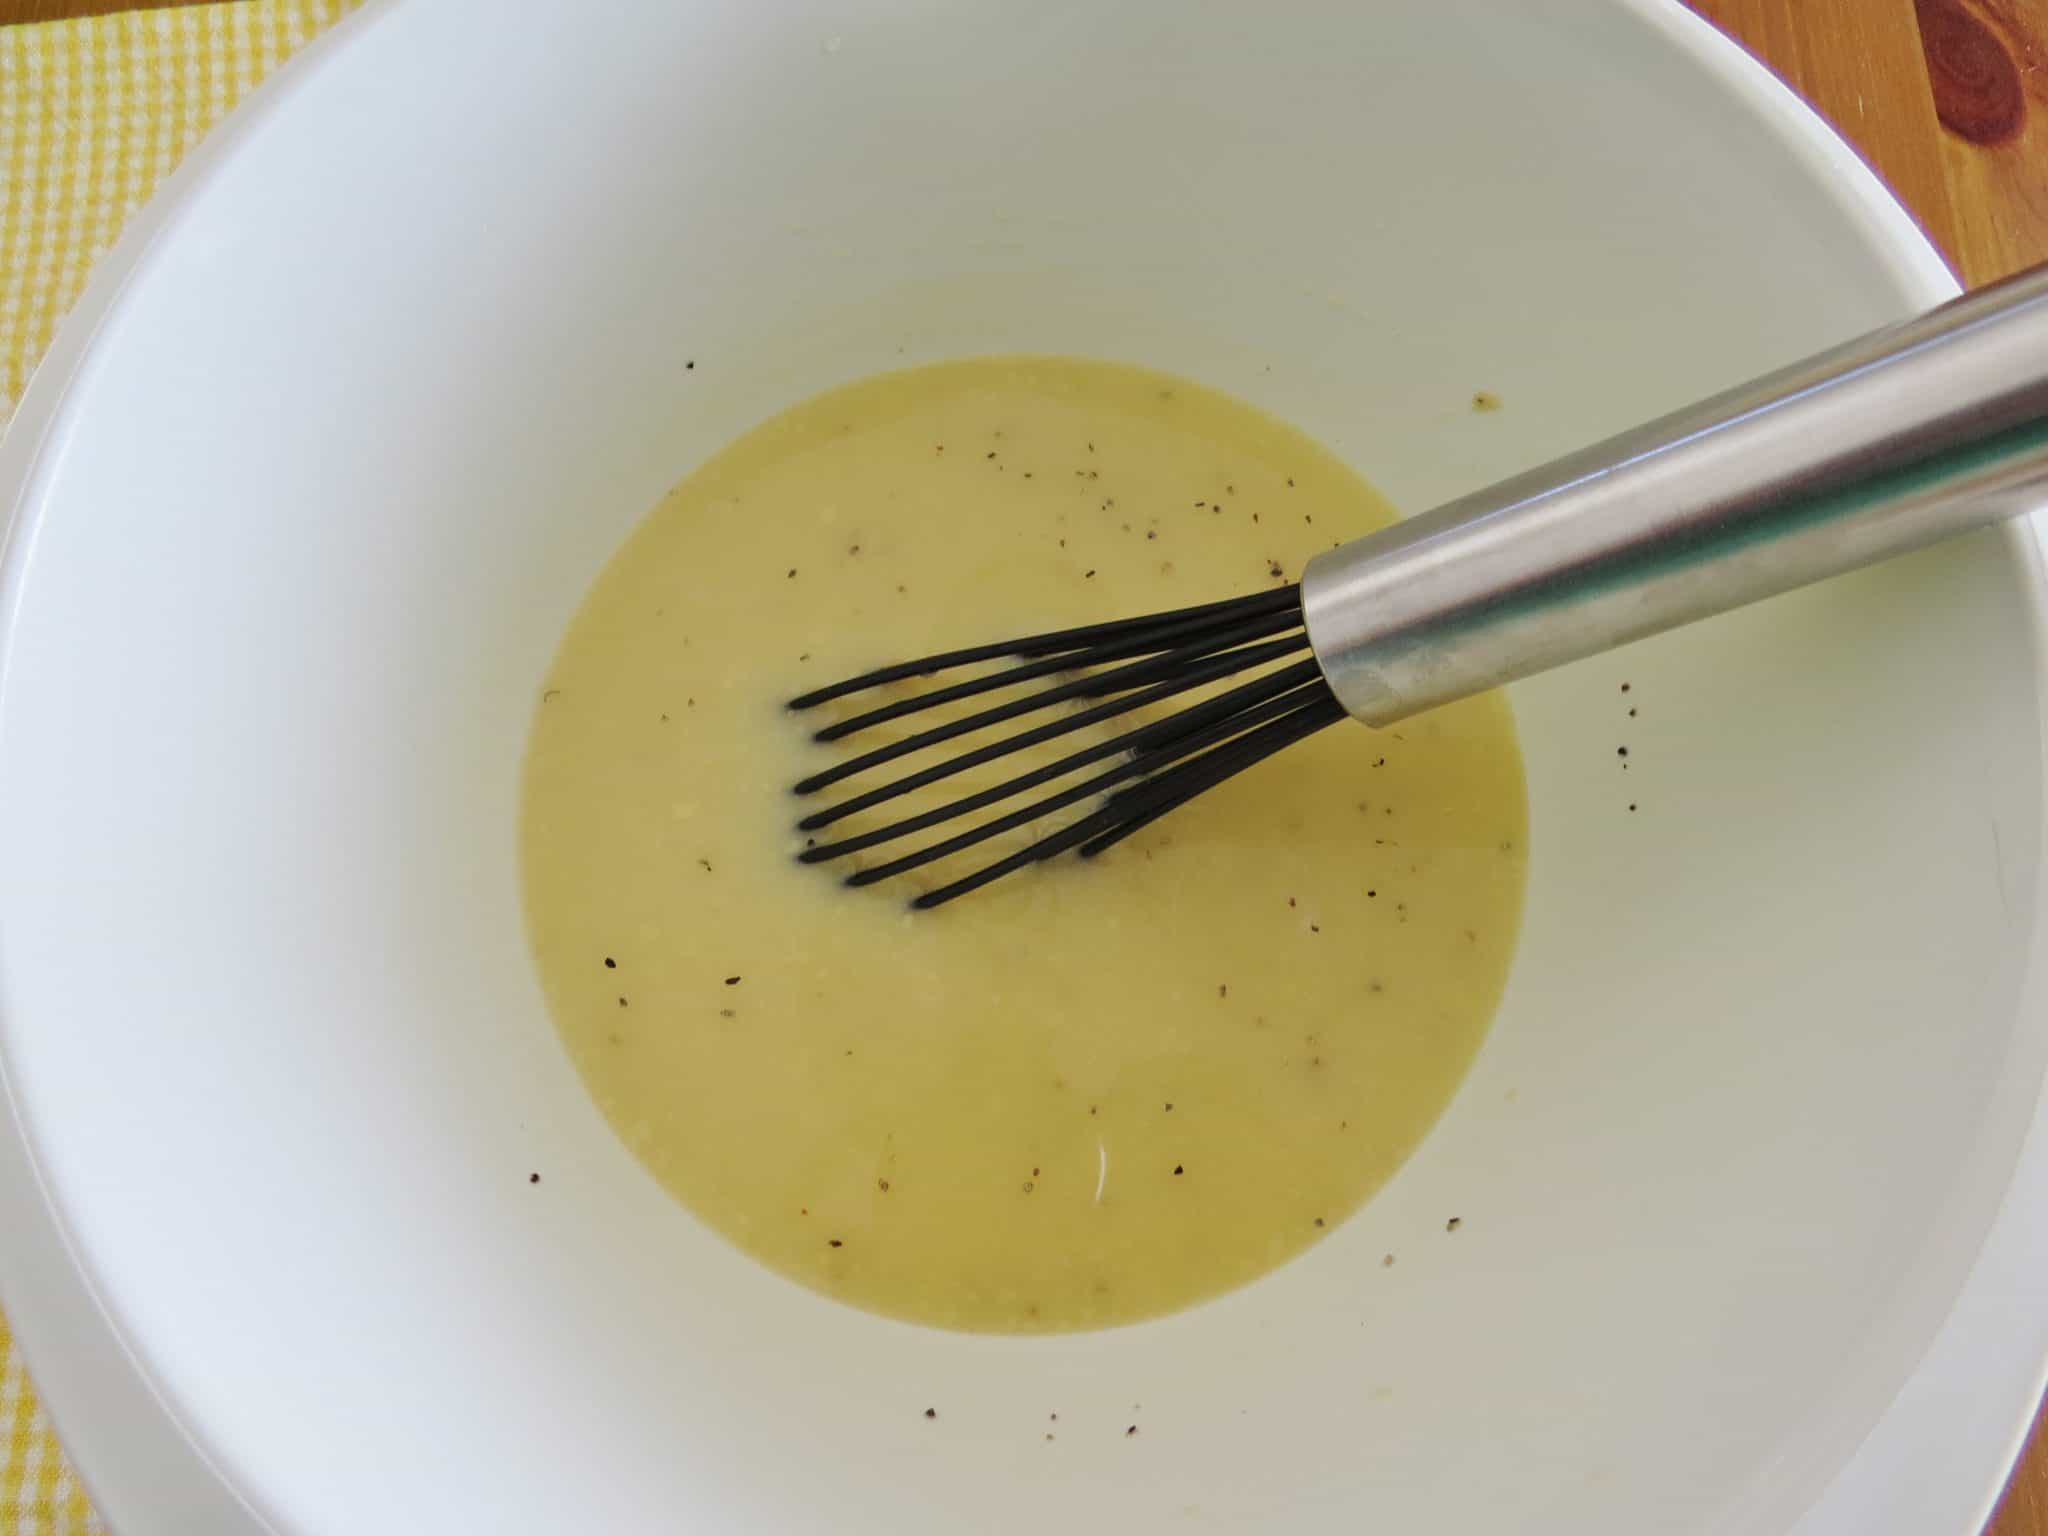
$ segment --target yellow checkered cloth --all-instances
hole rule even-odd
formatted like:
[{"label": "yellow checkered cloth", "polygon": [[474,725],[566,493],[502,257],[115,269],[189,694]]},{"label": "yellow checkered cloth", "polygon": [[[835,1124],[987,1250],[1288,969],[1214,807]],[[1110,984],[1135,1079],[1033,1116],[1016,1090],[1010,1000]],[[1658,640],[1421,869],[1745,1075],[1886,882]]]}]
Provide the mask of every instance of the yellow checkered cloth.
[{"label": "yellow checkered cloth", "polygon": [[[233,3],[125,13],[106,17],[0,28],[0,300],[0,424],[11,415],[29,375],[84,283],[88,270],[181,157],[267,73],[360,0],[239,0]],[[0,1536],[74,1536],[105,1531],[64,1457],[25,1373],[4,1318],[0,1318],[0,1430],[6,1437],[0,1467]]]}]

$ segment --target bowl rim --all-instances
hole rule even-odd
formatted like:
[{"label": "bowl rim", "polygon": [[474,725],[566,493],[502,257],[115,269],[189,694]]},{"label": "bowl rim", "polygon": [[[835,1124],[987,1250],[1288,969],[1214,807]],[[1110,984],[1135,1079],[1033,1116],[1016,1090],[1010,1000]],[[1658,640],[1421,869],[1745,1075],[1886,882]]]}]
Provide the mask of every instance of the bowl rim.
[{"label": "bowl rim", "polygon": [[[2048,1082],[2037,1096],[2018,1159],[1970,1273],[1927,1349],[1880,1419],[1796,1526],[1797,1536],[1829,1536],[1931,1529],[1923,1522],[1933,1510],[1943,1529],[1980,1533],[1995,1512],[2048,1391],[2048,1309],[2042,1306],[2037,1277],[2048,1264]],[[1789,150],[1823,173],[1914,302],[1928,308],[1962,292],[1955,273],[1923,228],[1855,148],[1768,67],[1679,0],[1619,0],[1619,4],[1668,37],[1775,129]],[[2048,661],[2043,543],[2048,537],[2048,514],[2035,514],[2005,528],[2010,552],[2025,574],[2031,602],[2037,684]]]},{"label": "bowl rim", "polygon": [[[1803,1536],[1906,1532],[1900,1511],[1936,1509],[1960,1531],[1979,1531],[1998,1502],[2048,1384],[2048,1319],[2034,1279],[2048,1266],[2048,1083],[2033,1106],[2022,1151],[1977,1260],[1934,1339],[1877,1424],[1794,1529]],[[0,1248],[0,1285],[14,1339],[68,1455],[98,1509],[117,1528],[279,1532],[210,1460],[166,1404],[103,1308],[65,1222],[41,1178],[4,1053],[0,1050],[0,1213],[12,1240]],[[195,193],[314,78],[392,12],[400,0],[367,0],[282,64],[181,161],[98,261],[30,379],[0,441],[0,683],[36,530],[35,508],[53,472],[76,381],[131,283],[196,202]],[[1616,10],[1657,32],[1760,119],[1784,148],[1819,174],[1909,304],[1929,308],[1961,290],[1932,241],[1853,147],[1770,70],[1679,0],[1607,0]],[[2009,547],[2025,574],[2035,621],[2035,669],[2048,697],[2048,573],[2042,559],[2048,513],[2008,528]]]}]

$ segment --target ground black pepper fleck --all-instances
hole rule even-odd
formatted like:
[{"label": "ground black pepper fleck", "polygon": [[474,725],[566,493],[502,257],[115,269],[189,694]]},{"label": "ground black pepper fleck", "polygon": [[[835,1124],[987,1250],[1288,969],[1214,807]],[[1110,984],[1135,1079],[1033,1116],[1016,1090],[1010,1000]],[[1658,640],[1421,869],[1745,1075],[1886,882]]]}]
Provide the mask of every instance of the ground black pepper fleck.
[{"label": "ground black pepper fleck", "polygon": [[878,1187],[881,1192],[888,1193],[891,1187],[889,1179],[882,1178],[878,1180]]},{"label": "ground black pepper fleck", "polygon": [[617,998],[618,1007],[624,1008],[628,1006],[628,999],[622,995]]},{"label": "ground black pepper fleck", "polygon": [[1127,1427],[1126,1434],[1126,1438],[1134,1436],[1138,1433],[1138,1426],[1134,1424]]},{"label": "ground black pepper fleck", "polygon": [[1218,994],[1219,998],[1227,998],[1228,994],[1228,987],[1226,982],[1218,985]]},{"label": "ground black pepper fleck", "polygon": [[694,360],[686,360],[686,370],[694,370],[695,366]]},{"label": "ground black pepper fleck", "polygon": [[1322,1229],[1325,1225],[1325,1220],[1321,1216],[1314,1218],[1314,1226]]},{"label": "ground black pepper fleck", "polygon": [[536,1171],[529,1174],[529,1184],[535,1184],[541,1183],[541,1177]]},{"label": "ground black pepper fleck", "polygon": [[1446,1221],[1446,1232],[1454,1232],[1458,1230],[1462,1223],[1462,1218],[1453,1216]]},{"label": "ground black pepper fleck", "polygon": [[1096,574],[1096,570],[1090,569],[1084,573],[1084,579],[1092,579]]},{"label": "ground black pepper fleck", "polygon": [[1617,755],[1625,759],[1628,755],[1628,749],[1625,745],[1617,747]]},{"label": "ground black pepper fleck", "polygon": [[924,1412],[924,1417],[928,1420],[932,1420],[937,1418],[937,1414],[935,1408],[927,1408]]},{"label": "ground black pepper fleck", "polygon": [[786,574],[787,578],[794,578],[797,574],[797,568],[789,568]]},{"label": "ground black pepper fleck", "polygon": [[615,958],[607,956],[604,960],[604,964],[607,969],[617,969],[617,963]]},{"label": "ground black pepper fleck", "polygon": [[1173,1170],[1174,1176],[1182,1176],[1184,1172],[1184,1165],[1177,1164]]},{"label": "ground black pepper fleck", "polygon": [[724,983],[727,987],[738,985],[742,980],[741,975],[734,975],[724,978]]},{"label": "ground black pepper fleck", "polygon": [[835,1249],[843,1247],[843,1240],[836,1238],[828,1240],[828,1246]]}]

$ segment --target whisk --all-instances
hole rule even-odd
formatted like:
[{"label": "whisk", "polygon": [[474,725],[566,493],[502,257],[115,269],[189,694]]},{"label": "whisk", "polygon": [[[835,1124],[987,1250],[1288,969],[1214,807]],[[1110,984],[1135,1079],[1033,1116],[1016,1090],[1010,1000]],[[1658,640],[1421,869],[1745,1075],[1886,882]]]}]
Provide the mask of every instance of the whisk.
[{"label": "whisk", "polygon": [[[1375,726],[2004,519],[2048,507],[2048,267],[2044,265],[1313,558],[1298,584],[1207,604],[936,653],[865,672],[789,701],[799,712],[892,684],[973,668],[965,679],[875,705],[817,730],[815,740],[835,743],[916,714],[998,696],[810,775],[794,787],[806,799],[914,758],[923,764],[821,805],[800,819],[808,864],[882,852],[846,877],[855,886],[887,880],[1027,828],[1025,845],[919,894],[911,904],[929,909],[1069,849],[1091,858],[1207,790],[1347,717]],[[832,833],[846,819],[1023,753],[1033,765],[993,784],[852,834]],[[1210,687],[1218,692],[1108,735],[1111,723]],[[1039,762],[1047,745],[1079,734],[1084,743]]]}]

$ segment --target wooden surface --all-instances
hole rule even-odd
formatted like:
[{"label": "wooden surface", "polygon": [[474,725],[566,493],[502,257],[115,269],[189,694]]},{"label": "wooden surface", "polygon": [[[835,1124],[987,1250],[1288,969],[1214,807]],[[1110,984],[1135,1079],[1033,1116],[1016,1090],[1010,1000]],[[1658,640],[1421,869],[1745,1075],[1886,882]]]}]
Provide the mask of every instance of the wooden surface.
[{"label": "wooden surface", "polygon": [[[1853,141],[1915,214],[1969,285],[1984,283],[2048,258],[2048,34],[2048,0],[1686,0],[1763,59]],[[1987,1536],[2048,1536],[2048,1438],[2041,1420]],[[132,0],[0,0],[0,25],[127,9]],[[197,0],[153,0],[157,4],[187,4]]]},{"label": "wooden surface", "polygon": [[146,4],[138,4],[136,0],[0,0],[0,25],[107,14],[118,11],[205,3],[205,0],[151,0]]},{"label": "wooden surface", "polygon": [[1941,246],[1967,285],[1979,285],[2048,258],[2048,19],[2048,0],[1687,0],[1693,7],[1757,54],[1856,144]]}]

